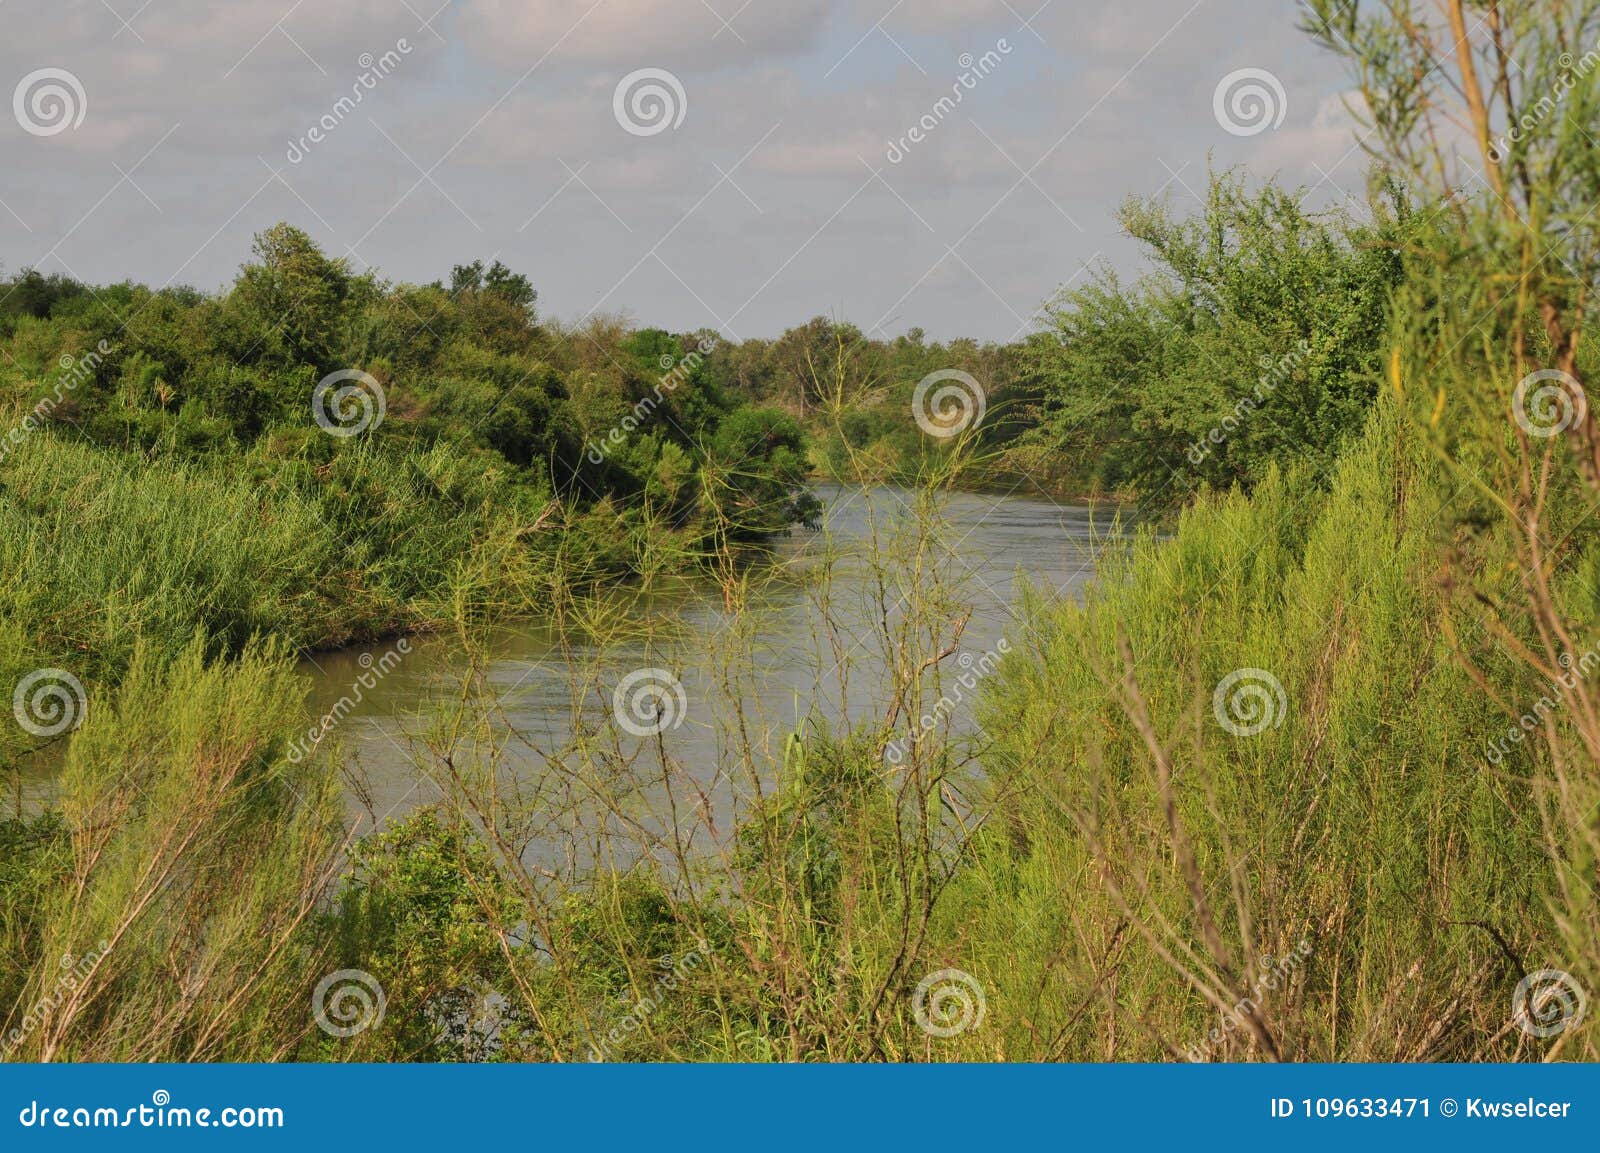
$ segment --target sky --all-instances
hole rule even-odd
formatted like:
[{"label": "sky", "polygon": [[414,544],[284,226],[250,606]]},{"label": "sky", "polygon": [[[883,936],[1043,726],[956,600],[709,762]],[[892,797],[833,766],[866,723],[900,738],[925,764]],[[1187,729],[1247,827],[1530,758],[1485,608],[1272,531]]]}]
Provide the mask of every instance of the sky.
[{"label": "sky", "polygon": [[1140,253],[1118,230],[1116,210],[1130,196],[1164,195],[1181,214],[1197,207],[1209,170],[1240,166],[1302,188],[1316,205],[1360,195],[1367,165],[1346,105],[1347,76],[1297,28],[1298,5],[1282,0],[386,0],[0,0],[0,90],[12,93],[11,115],[0,114],[0,268],[216,290],[231,283],[257,232],[286,219],[357,269],[408,283],[447,279],[453,264],[497,258],[534,281],[543,314],[575,322],[600,312],[679,331],[710,327],[731,338],[765,337],[824,314],[888,337],[919,326],[932,338],[1012,339],[1031,330],[1046,299],[1099,266],[1136,273]]}]

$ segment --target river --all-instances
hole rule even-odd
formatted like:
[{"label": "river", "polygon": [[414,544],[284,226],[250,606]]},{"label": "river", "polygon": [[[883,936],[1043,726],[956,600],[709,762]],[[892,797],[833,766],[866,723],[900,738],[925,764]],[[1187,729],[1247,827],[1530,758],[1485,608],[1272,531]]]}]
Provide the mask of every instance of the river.
[{"label": "river", "polygon": [[[926,573],[938,573],[941,600],[934,615],[949,629],[971,610],[947,668],[989,670],[999,649],[1023,642],[1022,590],[1025,584],[1045,599],[1079,597],[1111,522],[1105,512],[1028,496],[951,493],[940,498],[933,529],[913,515],[914,493],[894,488],[855,489],[821,486],[825,512],[820,530],[800,530],[779,544],[761,589],[740,612],[732,612],[714,584],[684,585],[618,611],[630,635],[603,645],[567,641],[539,622],[502,630],[490,640],[481,683],[494,702],[494,735],[455,733],[455,748],[497,745],[499,774],[530,808],[532,792],[548,790],[541,803],[557,810],[571,804],[574,788],[604,794],[607,808],[629,790],[618,778],[658,773],[651,760],[683,766],[707,796],[738,791],[737,761],[751,750],[781,762],[786,736],[802,726],[832,728],[882,715],[888,701],[885,652],[874,626],[896,621],[902,596],[934,585]],[[313,714],[338,718],[330,729],[362,809],[377,822],[439,798],[425,745],[430,731],[447,728],[469,664],[459,643],[449,637],[411,638],[402,654],[392,642],[307,657]],[[662,703],[672,719],[660,742],[610,723],[612,710],[620,707],[636,727],[651,726],[650,702]],[[948,722],[956,732],[971,732],[974,724],[969,693]],[[593,765],[612,761],[606,784],[596,791]],[[912,569],[920,532],[921,576]]]}]

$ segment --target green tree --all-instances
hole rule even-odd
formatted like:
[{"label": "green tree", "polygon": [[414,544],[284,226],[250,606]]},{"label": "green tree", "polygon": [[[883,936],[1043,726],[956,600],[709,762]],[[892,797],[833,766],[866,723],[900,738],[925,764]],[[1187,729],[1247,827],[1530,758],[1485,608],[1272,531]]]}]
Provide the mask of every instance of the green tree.
[{"label": "green tree", "polygon": [[253,249],[258,262],[244,265],[229,300],[246,312],[257,339],[254,347],[264,352],[277,346],[291,363],[313,366],[320,373],[338,367],[336,363],[346,321],[344,307],[352,291],[352,279],[345,259],[329,259],[304,231],[287,224],[278,224],[256,236]]},{"label": "green tree", "polygon": [[1120,214],[1125,232],[1143,244],[1156,268],[1132,286],[1103,271],[1087,286],[1062,293],[1045,311],[1054,341],[1032,341],[1029,358],[1046,396],[1040,437],[1095,472],[1100,483],[1178,499],[1200,484],[1251,486],[1275,462],[1304,458],[1325,472],[1346,440],[1360,429],[1373,393],[1389,293],[1404,273],[1398,243],[1409,213],[1402,196],[1391,186],[1374,198],[1375,223],[1358,225],[1340,210],[1315,214],[1302,207],[1303,193],[1269,182],[1253,194],[1234,173],[1214,177],[1201,215],[1178,220],[1163,202],[1131,200]]}]

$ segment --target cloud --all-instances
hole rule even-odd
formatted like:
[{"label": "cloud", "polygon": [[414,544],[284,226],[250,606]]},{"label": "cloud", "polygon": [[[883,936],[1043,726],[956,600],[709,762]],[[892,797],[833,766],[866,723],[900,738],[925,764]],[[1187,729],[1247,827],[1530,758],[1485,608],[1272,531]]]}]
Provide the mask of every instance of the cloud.
[{"label": "cloud", "polygon": [[[670,327],[713,323],[715,308],[744,335],[774,333],[819,311],[949,336],[1008,337],[1043,297],[1095,253],[1119,263],[1134,258],[1114,219],[1118,204],[1164,185],[1181,205],[1193,204],[1171,173],[1203,192],[1207,164],[1313,184],[1338,164],[1329,193],[1361,187],[1365,170],[1341,107],[1339,67],[1295,31],[1293,12],[1238,0],[1127,0],[1096,8],[1052,0],[749,0],[563,0],[477,0],[435,12],[445,0],[239,0],[224,7],[199,0],[120,4],[131,32],[103,5],[5,0],[0,9],[0,99],[33,70],[65,67],[81,79],[89,104],[82,126],[47,137],[31,135],[0,110],[0,260],[7,269],[33,264],[99,281],[226,283],[248,253],[251,234],[283,218],[307,228],[335,254],[351,251],[392,278],[428,282],[469,258],[496,256],[533,276],[550,313],[573,317],[596,305]],[[1212,90],[1222,75],[1247,66],[1270,70],[1285,83],[1289,112],[1280,127],[1245,139],[1227,134],[1212,116]],[[614,117],[613,92],[623,75],[652,66],[675,72],[688,98],[683,123],[647,137],[630,134]],[[952,90],[961,53],[985,51],[1004,35],[1014,50],[895,165],[885,152]],[[363,53],[381,54],[404,36],[415,48],[296,165],[284,152],[351,92]]]},{"label": "cloud", "polygon": [[883,143],[881,138],[865,131],[854,131],[822,140],[785,141],[758,153],[751,163],[758,169],[786,176],[813,177],[817,176],[865,178],[868,172],[862,160],[876,168],[882,165]]},{"label": "cloud", "polygon": [[[1037,9],[1039,0],[1022,0],[1014,4],[1009,0],[909,0],[893,7],[884,21],[885,25],[925,33],[952,32],[975,26],[985,26],[1002,22],[1018,26],[1028,12]],[[892,6],[888,3],[861,3],[858,7],[869,22],[874,21]]]},{"label": "cloud", "polygon": [[761,58],[799,53],[812,46],[827,24],[831,0],[756,0],[741,8],[737,0],[481,0],[462,13],[461,28],[475,49],[502,62],[524,60],[529,67],[542,58],[555,66],[574,63],[594,67],[682,66],[708,69],[744,65]]},{"label": "cloud", "polygon": [[1264,140],[1260,158],[1266,166],[1315,175],[1317,166],[1327,172],[1336,165],[1346,165],[1358,173],[1366,166],[1356,145],[1359,123],[1346,103],[1354,99],[1360,108],[1358,92],[1345,92],[1325,96],[1316,102],[1309,117],[1293,117],[1293,103],[1286,123]]}]

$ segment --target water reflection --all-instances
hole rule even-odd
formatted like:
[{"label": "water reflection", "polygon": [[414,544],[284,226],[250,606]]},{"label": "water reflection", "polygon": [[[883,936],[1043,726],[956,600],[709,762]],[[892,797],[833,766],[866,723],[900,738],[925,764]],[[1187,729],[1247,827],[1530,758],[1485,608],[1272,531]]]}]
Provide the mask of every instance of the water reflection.
[{"label": "water reflection", "polygon": [[[1109,529],[1109,517],[1083,507],[1024,497],[958,493],[940,497],[935,537],[916,550],[915,494],[894,488],[854,489],[823,487],[824,528],[800,532],[779,545],[774,576],[742,612],[732,613],[714,585],[690,586],[661,593],[633,611],[636,636],[604,647],[563,640],[548,626],[530,622],[493,637],[485,679],[495,701],[508,788],[547,789],[550,812],[575,802],[574,792],[592,791],[589,807],[627,812],[630,793],[661,801],[662,748],[673,771],[687,773],[703,802],[715,808],[752,785],[738,762],[747,740],[769,764],[783,759],[786,737],[804,724],[833,728],[884,716],[889,704],[879,626],[897,621],[904,595],[937,583],[951,593],[941,615],[947,633],[965,621],[949,667],[988,669],[1003,638],[1015,649],[1026,639],[1020,602],[1024,581],[1046,598],[1075,598],[1092,575],[1098,536]],[[449,638],[413,638],[407,655],[378,679],[371,674],[392,656],[392,644],[319,655],[306,662],[316,714],[348,710],[335,731],[373,817],[381,819],[435,799],[440,795],[417,739],[447,711],[441,702],[460,691],[464,655]],[[674,710],[660,743],[610,725],[615,688],[639,689]],[[958,731],[974,724],[966,701],[949,721]],[[886,568],[867,563],[873,542],[895,561]],[[558,830],[546,827],[529,838],[548,841]],[[660,673],[627,682],[639,670]],[[666,677],[676,685],[651,686]]]},{"label": "water reflection", "polygon": [[[825,505],[823,527],[782,540],[747,606],[733,612],[714,583],[678,582],[644,597],[619,589],[631,635],[603,647],[563,637],[545,622],[522,622],[492,637],[483,679],[494,706],[493,737],[501,758],[500,785],[527,809],[550,813],[549,823],[520,830],[532,859],[595,859],[594,815],[662,832],[666,774],[682,774],[702,814],[730,825],[733,804],[762,784],[749,769],[783,762],[788,736],[803,727],[838,729],[886,714],[889,702],[881,628],[900,621],[907,596],[937,586],[946,599],[938,608],[943,643],[960,623],[959,643],[948,656],[950,669],[987,669],[1003,637],[1016,649],[1027,639],[1020,602],[1024,582],[1045,598],[1076,598],[1093,574],[1096,551],[1111,522],[1107,512],[1018,495],[948,494],[939,498],[933,531],[916,513],[917,494],[902,489],[818,486]],[[353,814],[383,821],[439,798],[438,761],[427,752],[427,737],[452,717],[469,661],[454,638],[423,636],[314,655],[301,664],[310,681],[309,715],[326,719],[329,749],[337,746],[351,784]],[[613,723],[613,692],[632,674],[648,668],[676,683],[664,697],[676,710],[660,739],[636,736]],[[22,806],[33,810],[51,801],[58,758],[39,758],[22,772]],[[483,743],[468,732],[455,737],[463,768]],[[969,694],[948,721],[957,732],[973,728]],[[312,733],[304,733],[295,748],[310,749]]]}]

